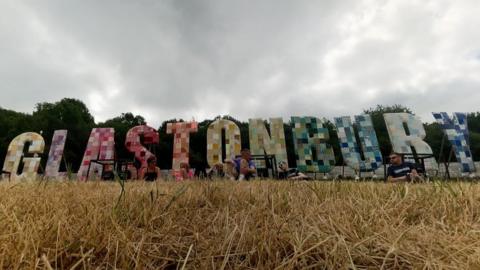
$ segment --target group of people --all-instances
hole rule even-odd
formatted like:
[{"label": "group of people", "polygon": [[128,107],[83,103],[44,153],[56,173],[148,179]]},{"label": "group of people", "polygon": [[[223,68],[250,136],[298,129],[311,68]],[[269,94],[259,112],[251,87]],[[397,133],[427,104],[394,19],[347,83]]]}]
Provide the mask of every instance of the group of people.
[{"label": "group of people", "polygon": [[[151,157],[147,159],[147,166],[143,168],[141,168],[139,175],[139,179],[147,181],[153,181],[157,180],[160,176],[160,169],[157,165],[157,161],[155,157]],[[189,164],[185,162],[181,162],[183,163],[180,163],[180,171],[175,174],[176,181],[177,180],[185,180],[192,179],[193,177],[193,172],[190,168]]]},{"label": "group of people", "polygon": [[[239,157],[230,159],[226,159],[224,163],[215,164],[207,173],[207,177],[225,178],[238,181],[249,180],[256,177],[257,173],[257,169],[251,157],[250,149],[242,149]],[[391,183],[404,182],[417,182],[423,180],[414,163],[404,162],[402,154],[393,152],[389,157],[390,165],[387,170],[387,177],[386,181]],[[157,161],[155,157],[149,157],[147,160],[147,166],[140,169],[138,175],[138,179],[148,181],[154,181],[160,178],[160,168],[156,165]],[[285,161],[280,161],[278,168],[278,179],[307,180],[312,179],[308,176],[295,168],[289,168]],[[194,178],[193,171],[187,162],[180,163],[180,170],[174,174],[176,180],[186,180]],[[113,170],[110,175],[108,169],[105,174],[109,179],[113,179]]]},{"label": "group of people", "polygon": [[[249,180],[255,177],[257,173],[256,167],[251,157],[250,149],[242,149],[240,157],[226,160],[224,169],[223,164],[217,164],[207,173],[211,176],[226,177],[233,180]],[[155,157],[151,157],[147,159],[147,166],[140,169],[139,175],[139,179],[147,181],[156,181],[160,176],[160,168],[156,165],[157,161]],[[176,180],[186,180],[191,179],[195,176],[188,163],[182,162],[180,165],[180,171],[175,174]]]},{"label": "group of people", "polygon": [[[219,163],[215,164],[209,171],[207,174],[209,178],[215,177],[220,178],[227,178],[233,180],[240,180],[238,181],[247,180],[256,177],[257,173],[257,169],[254,162],[251,158],[251,153],[249,149],[242,149],[240,157],[233,159],[229,159],[225,160],[225,164]],[[278,178],[283,179],[306,180],[311,179],[310,177],[300,172],[294,168],[289,168],[285,161],[280,161],[278,168]]]},{"label": "group of people", "polygon": [[207,176],[210,178],[214,177],[219,178],[227,178],[231,180],[238,180],[240,181],[245,180],[249,180],[256,177],[257,173],[257,169],[254,162],[251,158],[251,154],[250,150],[245,148],[241,150],[241,154],[240,157],[228,159],[225,160],[225,164],[221,163],[216,164],[207,172]]},{"label": "group of people", "polygon": [[[243,149],[239,158],[226,160],[225,165],[221,163],[215,164],[208,173],[209,178],[214,176],[221,178],[225,177],[234,180],[247,180],[256,176],[256,170],[255,165],[251,159],[251,155],[249,149]],[[403,155],[399,153],[393,152],[389,157],[390,165],[387,170],[387,177],[386,181],[391,183],[406,182],[418,182],[423,181],[423,176],[419,173],[416,165],[412,163],[403,161]],[[289,168],[285,161],[280,161],[278,168],[278,178],[281,179],[304,180],[309,180],[312,178],[295,168]]]}]

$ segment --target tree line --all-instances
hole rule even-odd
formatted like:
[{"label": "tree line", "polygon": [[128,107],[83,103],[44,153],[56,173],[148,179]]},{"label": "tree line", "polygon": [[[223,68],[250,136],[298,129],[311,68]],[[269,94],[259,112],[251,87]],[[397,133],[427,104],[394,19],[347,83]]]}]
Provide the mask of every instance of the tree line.
[{"label": "tree line", "polygon": [[[111,127],[115,129],[115,142],[116,158],[133,159],[133,154],[128,152],[124,146],[126,133],[134,126],[146,124],[144,117],[127,112],[97,124],[84,103],[78,99],[65,98],[57,102],[52,103],[46,102],[37,104],[32,114],[28,114],[0,108],[0,165],[3,165],[4,160],[10,141],[21,133],[33,131],[43,135],[46,145],[42,158],[42,165],[44,169],[53,133],[56,129],[67,129],[68,133],[61,170],[65,170],[67,165],[74,171],[78,171],[92,127]],[[206,152],[207,127],[218,118],[230,119],[240,127],[242,142],[242,148],[249,148],[248,122],[243,122],[227,115],[204,120],[198,123],[198,132],[190,134],[190,165],[194,168],[207,168]],[[379,105],[375,107],[364,110],[358,114],[369,114],[375,128],[381,151],[384,156],[391,152],[391,145],[383,117],[383,113],[404,112],[413,113],[410,109],[401,105],[386,106]],[[152,146],[151,151],[156,154],[159,167],[163,169],[170,169],[172,164],[173,142],[173,134],[166,134],[166,123],[184,121],[180,119],[170,119],[165,121],[157,128],[160,138],[160,144]],[[443,132],[437,123],[424,123],[427,136],[424,140],[432,147],[434,154],[438,159],[441,150],[443,159],[448,159],[451,144],[445,139],[442,146]],[[468,113],[468,122],[470,134],[470,143],[473,157],[480,157],[480,112]],[[343,160],[334,123],[328,119],[324,119],[325,125],[329,130],[330,138],[329,142],[334,149],[337,165],[343,164]],[[288,158],[289,165],[295,166],[296,160],[291,127],[289,119],[284,119],[284,125]],[[451,161],[455,161],[454,154]]]}]

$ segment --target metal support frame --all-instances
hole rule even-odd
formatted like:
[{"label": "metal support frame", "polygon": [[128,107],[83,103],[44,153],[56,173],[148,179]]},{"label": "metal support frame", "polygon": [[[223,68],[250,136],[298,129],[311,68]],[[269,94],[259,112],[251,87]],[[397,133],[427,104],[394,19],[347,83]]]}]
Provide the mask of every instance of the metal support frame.
[{"label": "metal support frame", "polygon": [[[108,159],[99,159],[95,160],[91,160],[87,171],[87,179],[89,179],[90,173],[90,171],[92,163],[100,164],[102,167],[102,173],[104,170],[106,165],[112,165],[113,167],[113,171],[115,171],[120,175],[124,173],[126,174],[128,171],[128,165],[134,165],[134,162],[129,160]],[[137,171],[137,179],[138,177],[138,169]]]},{"label": "metal support frame", "polygon": [[[277,178],[278,176],[277,164],[275,155],[251,155],[251,160],[255,161],[259,161],[263,160],[265,163],[265,168],[267,176],[268,176],[268,169],[272,169],[272,176],[273,178]],[[242,157],[241,156],[241,155],[237,155],[236,158]]]}]

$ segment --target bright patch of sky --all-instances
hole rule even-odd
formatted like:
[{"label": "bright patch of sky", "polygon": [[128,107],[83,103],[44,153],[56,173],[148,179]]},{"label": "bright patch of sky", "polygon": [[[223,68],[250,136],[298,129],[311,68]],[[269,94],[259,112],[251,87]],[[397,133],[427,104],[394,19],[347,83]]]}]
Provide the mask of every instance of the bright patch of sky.
[{"label": "bright patch of sky", "polygon": [[331,117],[360,114],[362,110],[378,105],[402,104],[409,107],[427,122],[433,121],[431,111],[477,111],[480,98],[480,30],[480,6],[476,0],[440,0],[430,1],[398,0],[384,1],[364,0],[324,1],[159,1],[18,1],[8,0],[0,2],[0,107],[31,113],[37,102],[54,102],[66,97],[78,98],[86,103],[97,121],[103,121],[127,111],[143,115],[153,127],[166,120],[176,118],[201,120],[225,113],[245,121],[249,118],[304,116]]}]

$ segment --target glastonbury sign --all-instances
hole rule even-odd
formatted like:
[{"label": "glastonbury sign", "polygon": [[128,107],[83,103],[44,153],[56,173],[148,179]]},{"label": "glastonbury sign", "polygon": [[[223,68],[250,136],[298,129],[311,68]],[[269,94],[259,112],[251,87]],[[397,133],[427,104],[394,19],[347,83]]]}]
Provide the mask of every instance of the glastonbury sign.
[{"label": "glastonbury sign", "polygon": [[[368,114],[351,117],[335,117],[334,122],[339,140],[341,152],[346,165],[358,172],[373,172],[382,166],[383,158],[371,118]],[[330,172],[335,164],[335,155],[329,140],[329,133],[322,120],[315,117],[291,117],[294,144],[297,167],[301,172]],[[13,179],[36,178],[41,159],[38,155],[43,154],[45,143],[44,139],[39,133],[27,132],[16,136],[9,145],[3,168],[3,172],[10,172]],[[424,140],[426,133],[420,118],[408,113],[385,113],[384,118],[393,151],[405,154],[412,154],[412,147],[417,153],[433,154],[432,149]],[[249,139],[251,152],[255,155],[274,155],[277,161],[288,162],[283,118],[269,118],[269,131],[262,119],[249,119]],[[466,113],[455,113],[451,116],[444,112],[432,114],[451,144],[463,173],[475,173],[475,167],[469,144],[469,134]],[[241,135],[239,127],[232,121],[225,119],[217,119],[208,126],[206,146],[207,151],[206,160],[210,167],[222,162],[222,153],[224,149],[227,156],[235,156],[241,153]],[[91,160],[114,160],[114,128],[94,128],[91,132],[77,176],[78,180],[87,180]],[[126,149],[134,154],[136,160],[145,166],[148,158],[155,155],[144,146],[159,144],[159,134],[155,129],[146,125],[135,126],[127,132],[125,143]],[[173,134],[174,140],[172,170],[178,172],[181,163],[189,161],[189,138],[191,133],[197,132],[199,125],[195,122],[167,123],[167,133]],[[60,178],[63,174],[59,172],[68,130],[55,130],[52,139],[44,176],[50,178]],[[436,160],[432,157],[425,161],[426,168],[437,168]],[[29,143],[27,153],[28,157],[24,157],[24,146]],[[21,160],[23,164],[23,170],[17,175]],[[222,144],[222,132],[226,134]],[[355,134],[358,134],[358,142]]]}]

